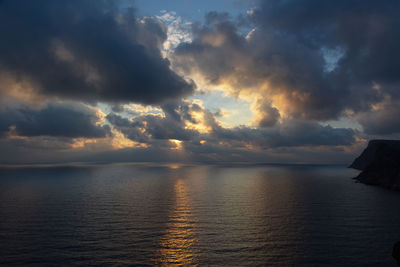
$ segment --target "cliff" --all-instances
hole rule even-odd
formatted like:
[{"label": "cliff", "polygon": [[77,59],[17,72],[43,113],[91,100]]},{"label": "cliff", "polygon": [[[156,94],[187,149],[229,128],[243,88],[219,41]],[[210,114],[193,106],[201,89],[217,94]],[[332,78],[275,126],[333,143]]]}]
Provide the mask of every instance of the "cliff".
[{"label": "cliff", "polygon": [[366,184],[377,185],[396,190],[400,190],[400,140],[371,140],[368,145],[368,146],[362,153],[349,167],[363,171],[354,179]]}]

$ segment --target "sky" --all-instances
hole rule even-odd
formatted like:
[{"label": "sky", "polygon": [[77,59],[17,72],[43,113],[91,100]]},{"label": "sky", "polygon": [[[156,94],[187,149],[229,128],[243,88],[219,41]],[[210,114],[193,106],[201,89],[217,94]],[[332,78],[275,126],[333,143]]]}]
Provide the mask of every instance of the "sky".
[{"label": "sky", "polygon": [[348,164],[362,151],[370,139],[398,139],[400,135],[400,2],[396,0],[301,0],[223,0],[215,1],[176,0],[172,1],[150,0],[122,1],[90,0],[1,0],[0,5],[0,150],[0,164],[60,163],[79,162],[186,162],[205,163],[230,162],[295,163]]}]

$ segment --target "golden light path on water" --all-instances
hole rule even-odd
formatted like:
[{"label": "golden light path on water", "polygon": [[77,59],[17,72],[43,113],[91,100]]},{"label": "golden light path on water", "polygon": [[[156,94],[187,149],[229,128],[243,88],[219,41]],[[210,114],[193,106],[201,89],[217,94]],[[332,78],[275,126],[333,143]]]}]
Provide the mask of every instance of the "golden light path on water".
[{"label": "golden light path on water", "polygon": [[175,200],[174,206],[169,217],[166,230],[166,234],[161,238],[160,243],[159,260],[158,264],[167,265],[182,265],[186,266],[195,264],[196,260],[195,246],[196,240],[193,230],[193,224],[195,223],[195,219],[192,213],[190,200],[188,196],[188,189],[184,179],[178,178],[174,184]]}]

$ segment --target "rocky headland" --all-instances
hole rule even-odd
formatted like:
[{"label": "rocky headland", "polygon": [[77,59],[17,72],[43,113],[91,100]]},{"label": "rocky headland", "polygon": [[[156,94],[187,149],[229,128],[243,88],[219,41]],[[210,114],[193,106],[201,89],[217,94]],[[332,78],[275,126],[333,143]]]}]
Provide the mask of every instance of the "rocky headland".
[{"label": "rocky headland", "polygon": [[362,171],[355,179],[363,183],[371,185],[376,185],[395,190],[400,190],[400,140],[371,140],[366,148],[359,157],[355,159],[353,163],[348,167],[360,170]]}]

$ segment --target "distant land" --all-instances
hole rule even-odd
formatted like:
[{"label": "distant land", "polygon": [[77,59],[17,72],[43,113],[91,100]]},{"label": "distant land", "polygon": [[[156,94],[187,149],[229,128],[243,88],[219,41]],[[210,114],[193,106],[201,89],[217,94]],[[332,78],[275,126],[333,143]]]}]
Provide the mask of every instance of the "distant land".
[{"label": "distant land", "polygon": [[359,157],[355,159],[353,163],[348,167],[360,170],[362,171],[355,179],[363,183],[371,185],[376,185],[395,190],[400,190],[400,140],[371,140],[366,148]]}]

